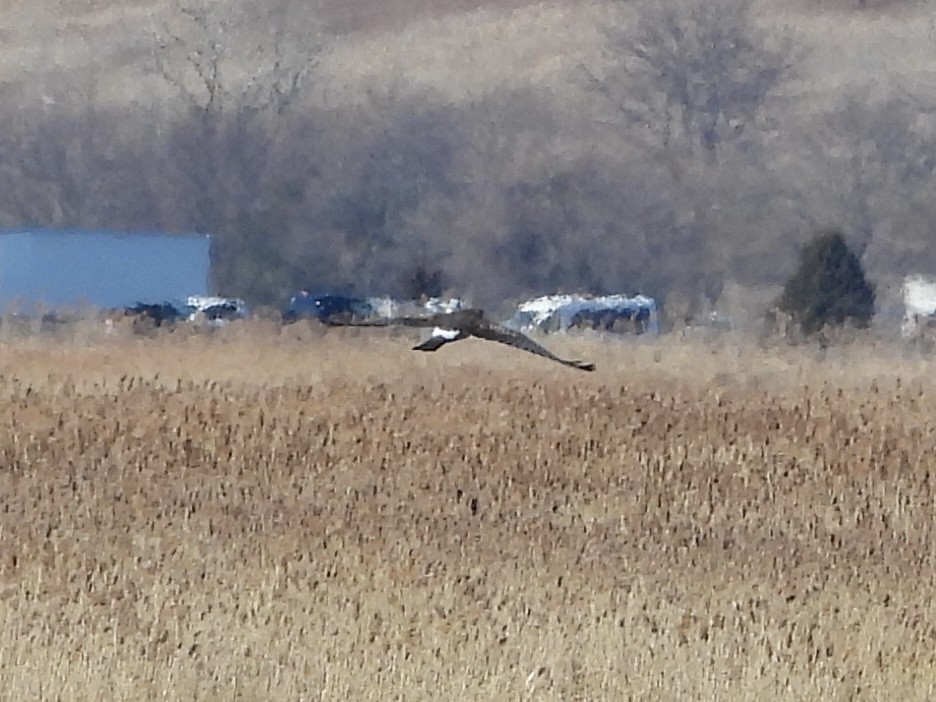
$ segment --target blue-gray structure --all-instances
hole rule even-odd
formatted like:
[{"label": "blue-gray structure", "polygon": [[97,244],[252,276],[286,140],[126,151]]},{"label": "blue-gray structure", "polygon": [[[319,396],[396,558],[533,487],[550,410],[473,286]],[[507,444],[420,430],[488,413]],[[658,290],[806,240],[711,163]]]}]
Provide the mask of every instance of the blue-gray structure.
[{"label": "blue-gray structure", "polygon": [[0,231],[0,309],[29,310],[37,307],[54,308],[116,308],[130,306],[137,302],[154,303],[185,298],[191,295],[209,295],[211,236],[38,229]]}]

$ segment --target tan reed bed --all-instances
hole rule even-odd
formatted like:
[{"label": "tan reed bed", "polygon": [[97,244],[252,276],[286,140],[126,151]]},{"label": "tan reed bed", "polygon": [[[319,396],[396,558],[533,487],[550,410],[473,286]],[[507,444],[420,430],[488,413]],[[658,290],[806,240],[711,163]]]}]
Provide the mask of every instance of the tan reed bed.
[{"label": "tan reed bed", "polygon": [[745,342],[546,340],[554,349],[598,361],[598,372],[585,375],[519,352],[473,341],[428,356],[408,352],[412,335],[247,327],[218,334],[50,343],[37,339],[0,346],[0,674],[5,698],[29,700],[387,700],[932,699],[936,680],[933,531],[936,393],[933,362],[906,350],[855,345],[835,351],[759,347]]}]

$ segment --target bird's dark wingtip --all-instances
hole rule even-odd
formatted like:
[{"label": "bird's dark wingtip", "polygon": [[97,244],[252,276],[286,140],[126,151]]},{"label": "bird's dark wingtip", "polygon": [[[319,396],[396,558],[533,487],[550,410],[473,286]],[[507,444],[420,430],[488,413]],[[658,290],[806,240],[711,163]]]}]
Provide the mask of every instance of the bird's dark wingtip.
[{"label": "bird's dark wingtip", "polygon": [[590,372],[595,370],[596,367],[594,363],[588,362],[577,361],[573,361],[572,364],[577,369]]},{"label": "bird's dark wingtip", "polygon": [[415,351],[426,352],[432,352],[436,351],[439,346],[430,344],[431,339],[411,348]]}]

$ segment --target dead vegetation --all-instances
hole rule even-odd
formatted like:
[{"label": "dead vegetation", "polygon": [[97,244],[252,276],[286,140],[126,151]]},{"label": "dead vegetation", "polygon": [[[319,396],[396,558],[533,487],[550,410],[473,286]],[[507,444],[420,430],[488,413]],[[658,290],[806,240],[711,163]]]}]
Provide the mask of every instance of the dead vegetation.
[{"label": "dead vegetation", "polygon": [[592,378],[555,368],[545,361],[473,343],[430,358],[408,353],[409,335],[310,334],[295,326],[278,337],[243,329],[217,335],[47,346],[26,340],[5,346],[0,364],[0,568],[0,676],[15,699],[124,700],[169,699],[835,699],[932,699],[934,686],[933,529],[934,479],[928,463],[934,447],[932,363],[858,345],[818,356],[801,349],[761,351],[749,346],[565,340],[565,351],[587,351],[603,361]]}]

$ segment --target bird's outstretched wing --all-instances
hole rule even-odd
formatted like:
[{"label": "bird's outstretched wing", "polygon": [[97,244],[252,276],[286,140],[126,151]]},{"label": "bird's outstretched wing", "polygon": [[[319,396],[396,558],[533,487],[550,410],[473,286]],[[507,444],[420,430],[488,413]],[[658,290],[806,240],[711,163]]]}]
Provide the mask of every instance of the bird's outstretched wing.
[{"label": "bird's outstretched wing", "polygon": [[403,326],[427,328],[437,326],[437,320],[433,317],[396,317],[362,321],[347,320],[339,318],[326,318],[322,320],[325,325],[330,326],[380,327],[393,326]]},{"label": "bird's outstretched wing", "polygon": [[592,363],[575,360],[567,360],[558,357],[523,334],[499,325],[488,324],[471,331],[473,335],[483,339],[503,343],[557,362],[570,367],[585,371],[593,371],[596,366]]}]

